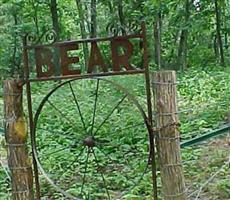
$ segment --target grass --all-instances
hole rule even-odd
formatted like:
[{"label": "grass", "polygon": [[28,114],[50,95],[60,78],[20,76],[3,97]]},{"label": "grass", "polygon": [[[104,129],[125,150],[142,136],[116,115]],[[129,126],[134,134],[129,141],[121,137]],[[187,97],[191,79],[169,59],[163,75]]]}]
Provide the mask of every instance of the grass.
[{"label": "grass", "polygon": [[[152,191],[150,169],[145,173],[148,149],[148,139],[142,117],[134,104],[126,99],[117,107],[95,136],[97,144],[101,146],[90,152],[81,144],[91,134],[93,106],[94,107],[96,83],[90,80],[73,83],[72,86],[80,105],[85,124],[84,126],[80,117],[69,85],[65,85],[62,89],[57,90],[49,99],[51,103],[45,104],[38,119],[37,142],[38,156],[44,169],[57,185],[66,190],[71,194],[87,198],[90,193],[90,199],[107,199],[102,173],[104,177],[111,197],[115,200],[121,196],[125,199],[150,199]],[[190,139],[198,135],[216,128],[227,122],[230,105],[230,80],[229,73],[223,70],[208,70],[204,71],[192,69],[185,73],[178,75],[178,104],[181,111],[188,110],[180,113],[182,141]],[[198,189],[206,179],[220,167],[227,160],[229,143],[226,138],[212,140],[201,145],[188,148],[182,150],[185,175],[190,193]],[[93,132],[95,132],[105,118],[124,96],[122,92],[102,81],[99,93]],[[229,169],[225,169],[202,193],[202,199],[209,198],[219,200],[229,199],[229,184],[228,180]],[[127,88],[138,100],[146,111],[144,80],[141,76],[131,76],[129,77],[116,77],[112,79]],[[32,85],[34,113],[47,92],[58,84],[55,82],[50,84],[42,83]],[[67,199],[51,187],[45,180],[41,175],[43,199]],[[7,199],[6,193],[9,189],[9,182],[6,178],[5,171],[0,169],[0,199]],[[88,160],[87,171],[88,176],[84,176],[86,159]],[[60,111],[65,114],[65,118],[60,115]],[[6,151],[1,147],[1,154]],[[80,181],[85,183],[83,189]],[[58,109],[54,108],[51,104],[55,105]]]}]

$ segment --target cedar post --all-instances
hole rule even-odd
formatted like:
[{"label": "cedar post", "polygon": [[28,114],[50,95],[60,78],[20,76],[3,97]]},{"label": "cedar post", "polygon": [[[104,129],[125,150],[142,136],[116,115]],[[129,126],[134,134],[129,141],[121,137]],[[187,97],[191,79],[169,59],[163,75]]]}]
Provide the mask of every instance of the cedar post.
[{"label": "cedar post", "polygon": [[156,142],[158,154],[158,161],[159,161],[162,186],[162,195],[165,200],[187,200],[183,171],[181,159],[180,144],[180,138],[178,128],[179,123],[178,119],[178,115],[176,93],[177,93],[176,86],[176,75],[175,71],[160,71],[154,73],[153,78],[153,90],[155,97],[156,119]]},{"label": "cedar post", "polygon": [[12,191],[12,200],[34,200],[33,193],[33,177],[31,165],[26,144],[27,140],[27,125],[24,117],[22,99],[22,95],[23,89],[22,85],[20,81],[14,80],[7,80],[3,82],[4,99],[4,103],[5,125],[5,136],[7,145],[8,165],[11,173]]}]

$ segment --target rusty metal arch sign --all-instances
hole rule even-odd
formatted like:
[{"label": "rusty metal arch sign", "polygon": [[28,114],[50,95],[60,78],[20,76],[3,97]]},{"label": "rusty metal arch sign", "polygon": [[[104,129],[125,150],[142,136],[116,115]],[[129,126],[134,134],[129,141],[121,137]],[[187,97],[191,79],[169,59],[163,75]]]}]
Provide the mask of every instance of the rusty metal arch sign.
[{"label": "rusty metal arch sign", "polygon": [[[25,79],[32,81],[59,80],[57,79],[82,78],[104,76],[134,74],[143,73],[147,73],[148,69],[148,57],[146,35],[146,30],[144,22],[141,27],[141,31],[138,33],[122,36],[116,36],[101,38],[86,39],[60,42],[53,42],[52,44],[38,45],[28,44],[28,41],[32,41],[36,40],[29,35],[24,38],[24,65]],[[90,51],[89,60],[84,70],[79,68],[71,69],[71,65],[78,65],[81,59],[80,56],[70,55],[79,50],[81,44],[90,44]],[[132,38],[138,40],[138,44],[142,55],[142,62],[141,66],[134,66],[130,61],[135,54],[134,50],[134,46],[131,42]],[[33,60],[35,60],[35,64],[36,78],[30,78],[28,53],[30,53]],[[105,59],[112,61],[106,62],[101,50],[99,46],[100,42],[109,46],[110,52],[110,57]],[[55,34],[53,33],[52,39],[55,40]],[[60,66],[58,70],[56,65]]]},{"label": "rusty metal arch sign", "polygon": [[[31,83],[35,82],[56,80],[71,79],[69,80],[80,79],[95,78],[99,81],[100,77],[118,75],[141,74],[145,75],[145,80],[147,104],[147,114],[143,113],[149,135],[149,147],[150,145],[149,162],[151,164],[153,179],[153,185],[155,200],[157,195],[156,172],[154,146],[154,139],[153,134],[151,94],[149,69],[148,62],[148,55],[145,23],[141,23],[141,29],[138,33],[122,36],[116,36],[101,38],[97,38],[58,42],[52,42],[51,44],[29,44],[29,41],[39,43],[41,38],[37,39],[28,35],[24,37],[23,46],[24,70],[24,83],[26,83],[30,130],[32,143],[33,163],[34,169],[36,192],[37,199],[40,199],[40,190],[38,172],[39,163],[36,154],[35,127],[32,105],[31,88]],[[89,45],[90,47],[89,61],[84,68],[78,66],[82,58],[77,53],[83,44]],[[139,48],[139,53],[141,56],[141,60],[138,66],[131,62],[136,53],[134,45],[130,40],[135,40]],[[102,43],[105,45],[109,46],[109,57],[105,58],[100,47]],[[127,91],[126,95],[128,95],[132,102],[138,106],[141,110],[140,106],[134,97]],[[46,39],[51,41],[55,39],[55,34],[53,31],[52,34],[46,36]],[[69,195],[53,184],[53,186],[66,196],[73,199],[75,198]],[[126,89],[114,83],[114,85],[123,91]],[[33,66],[29,66],[31,62],[28,60],[32,60]]]}]

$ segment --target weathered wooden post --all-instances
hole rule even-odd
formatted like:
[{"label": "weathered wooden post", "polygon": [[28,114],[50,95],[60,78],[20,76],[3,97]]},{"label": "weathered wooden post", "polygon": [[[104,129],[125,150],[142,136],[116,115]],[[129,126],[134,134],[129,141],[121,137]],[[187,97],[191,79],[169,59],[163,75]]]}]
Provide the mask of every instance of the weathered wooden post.
[{"label": "weathered wooden post", "polygon": [[156,142],[158,154],[158,161],[159,161],[162,186],[162,195],[165,200],[186,200],[187,198],[185,185],[182,164],[181,160],[180,143],[180,138],[178,128],[179,123],[178,119],[178,115],[176,93],[177,93],[176,86],[176,73],[173,71],[160,71],[153,74],[153,90],[155,98],[156,118]]},{"label": "weathered wooden post", "polygon": [[12,200],[33,200],[33,178],[31,165],[26,144],[27,140],[27,127],[23,112],[22,95],[23,89],[22,85],[20,81],[14,80],[6,80],[3,85],[4,95],[4,103],[5,125],[5,134],[7,146],[8,154],[8,165],[11,172],[12,186]]}]

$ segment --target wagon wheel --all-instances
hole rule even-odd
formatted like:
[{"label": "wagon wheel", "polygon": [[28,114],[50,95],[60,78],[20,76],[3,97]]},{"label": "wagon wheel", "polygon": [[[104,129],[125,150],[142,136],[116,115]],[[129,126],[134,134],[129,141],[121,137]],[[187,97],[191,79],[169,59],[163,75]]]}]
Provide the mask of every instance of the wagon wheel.
[{"label": "wagon wheel", "polygon": [[61,197],[72,199],[119,199],[138,186],[145,176],[148,169],[148,143],[147,118],[142,108],[136,99],[126,91],[123,87],[112,81],[104,79],[95,78],[93,79],[77,79],[64,82],[59,85],[46,95],[39,106],[35,114],[35,128],[33,132],[33,148],[38,166],[43,176],[55,189],[50,195],[48,192],[49,199]]}]

